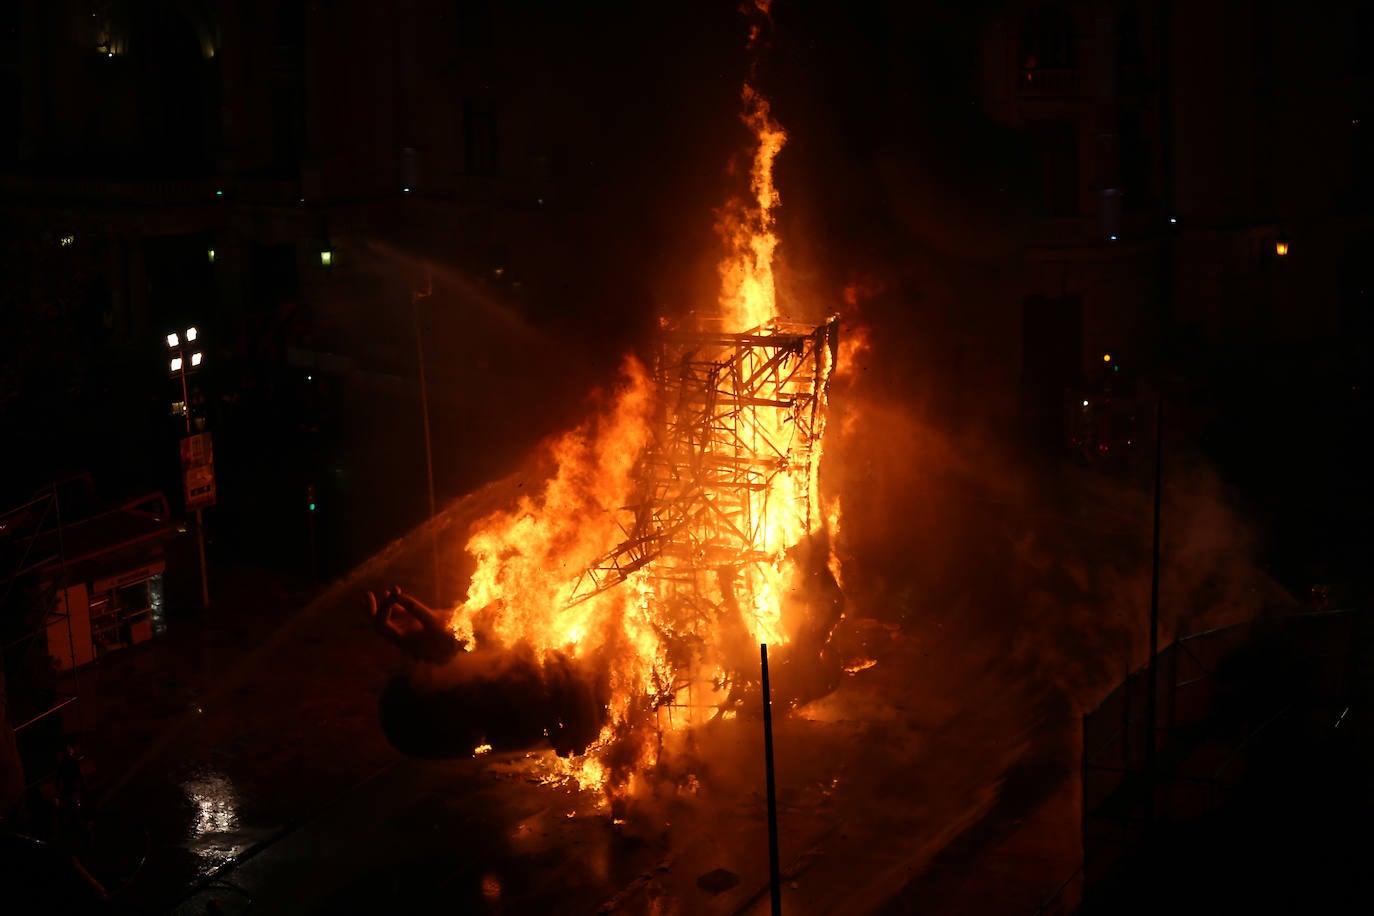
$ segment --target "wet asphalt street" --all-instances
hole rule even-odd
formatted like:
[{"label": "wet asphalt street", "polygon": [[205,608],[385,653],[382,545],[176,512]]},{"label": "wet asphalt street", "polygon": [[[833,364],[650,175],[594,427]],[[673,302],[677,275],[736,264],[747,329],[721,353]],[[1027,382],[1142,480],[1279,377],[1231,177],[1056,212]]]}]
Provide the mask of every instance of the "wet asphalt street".
[{"label": "wet asphalt street", "polygon": [[[105,874],[129,911],[201,913],[210,899],[230,913],[415,913],[440,901],[454,912],[764,913],[769,907],[760,722],[745,715],[697,734],[698,782],[666,777],[616,824],[597,797],[546,782],[551,751],[436,762],[402,757],[385,742],[376,719],[376,694],[402,660],[367,624],[361,590],[393,582],[424,582],[429,566],[429,535],[418,529],[328,588],[227,563],[212,568],[215,602],[208,615],[175,621],[168,635],[80,672],[80,726],[92,764],[91,791],[109,835],[123,845],[143,843],[142,864]],[[785,913],[945,912],[1032,913],[1074,871],[1078,858],[1076,717],[1064,700],[1008,665],[997,643],[971,648],[954,626],[909,633],[900,625],[855,617],[841,634],[850,656],[875,658],[878,664],[847,677],[835,693],[777,722],[776,746]]]}]

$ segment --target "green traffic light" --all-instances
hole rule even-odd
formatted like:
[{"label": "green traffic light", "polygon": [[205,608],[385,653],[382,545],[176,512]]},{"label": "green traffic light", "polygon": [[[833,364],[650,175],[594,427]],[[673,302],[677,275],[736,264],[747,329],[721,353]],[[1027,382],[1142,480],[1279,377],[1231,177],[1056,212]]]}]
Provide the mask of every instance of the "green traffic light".
[{"label": "green traffic light", "polygon": [[312,502],[308,504],[309,511],[313,511],[312,512],[316,510],[316,503]]}]

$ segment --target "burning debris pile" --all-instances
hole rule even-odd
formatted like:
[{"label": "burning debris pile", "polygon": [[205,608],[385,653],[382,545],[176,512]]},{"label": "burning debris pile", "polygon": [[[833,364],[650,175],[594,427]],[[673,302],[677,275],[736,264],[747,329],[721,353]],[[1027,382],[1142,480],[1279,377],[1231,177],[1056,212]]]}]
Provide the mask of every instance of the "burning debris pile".
[{"label": "burning debris pile", "polygon": [[[723,207],[718,227],[727,248],[718,307],[679,328],[663,322],[649,367],[628,359],[622,385],[603,413],[550,445],[556,470],[542,491],[475,524],[466,547],[476,563],[467,597],[446,622],[450,648],[433,649],[440,615],[395,592],[376,613],[393,638],[428,663],[392,686],[383,700],[383,719],[396,746],[419,753],[470,754],[481,749],[529,747],[547,737],[566,762],[567,773],[585,787],[626,788],[638,775],[664,763],[672,738],[714,718],[735,716],[758,690],[758,644],[771,646],[775,703],[791,705],[834,689],[842,669],[827,647],[843,611],[830,539],[839,506],[823,505],[819,486],[828,384],[839,349],[835,319],[806,323],[785,319],[775,294],[772,163],[786,138],[762,96],[745,84],[743,117],[756,139],[749,198]],[[415,618],[407,630],[391,619]]]}]

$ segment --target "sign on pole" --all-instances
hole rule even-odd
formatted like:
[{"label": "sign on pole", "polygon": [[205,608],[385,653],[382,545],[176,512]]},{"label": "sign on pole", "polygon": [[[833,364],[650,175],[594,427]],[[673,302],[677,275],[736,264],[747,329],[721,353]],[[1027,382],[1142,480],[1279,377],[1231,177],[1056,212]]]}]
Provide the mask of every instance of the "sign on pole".
[{"label": "sign on pole", "polygon": [[180,454],[183,468],[213,464],[213,451],[211,435],[207,432],[185,436],[180,443]]},{"label": "sign on pole", "polygon": [[210,434],[206,432],[185,437],[180,442],[183,473],[185,505],[187,510],[201,509],[215,504],[217,496],[213,466],[213,448]]}]

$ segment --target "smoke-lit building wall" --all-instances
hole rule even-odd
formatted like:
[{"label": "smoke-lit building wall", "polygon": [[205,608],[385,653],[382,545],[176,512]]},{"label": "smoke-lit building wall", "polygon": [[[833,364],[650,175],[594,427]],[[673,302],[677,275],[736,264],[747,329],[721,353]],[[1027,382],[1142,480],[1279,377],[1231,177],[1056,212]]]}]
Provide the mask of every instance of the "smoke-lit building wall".
[{"label": "smoke-lit building wall", "polygon": [[[1350,264],[1368,244],[1368,126],[1360,116],[1370,104],[1370,16],[1349,9],[1320,16],[1274,3],[1168,4],[1168,19],[1155,4],[1096,2],[1056,4],[1010,4],[986,23],[981,43],[980,79],[984,111],[1028,140],[1039,185],[1024,253],[1024,294],[1041,301],[1068,297],[1082,302],[1081,365],[1063,373],[1092,381],[1104,353],[1151,373],[1165,360],[1186,362],[1192,354],[1331,337],[1349,325],[1353,312]],[[1027,324],[1021,334],[1027,342],[1054,334]],[[1038,311],[1029,301],[1022,313],[1032,323]]]},{"label": "smoke-lit building wall", "polygon": [[[302,282],[313,287],[321,244],[342,244],[334,223],[370,228],[416,198],[429,210],[405,215],[460,242],[480,239],[499,253],[501,237],[547,219],[540,211],[567,202],[551,186],[586,154],[587,124],[558,92],[553,76],[532,57],[492,50],[493,30],[512,28],[474,5],[415,2],[392,7],[271,2],[125,4],[41,3],[24,3],[8,37],[17,54],[6,56],[6,103],[20,113],[3,152],[10,202],[60,234],[67,234],[59,201],[81,210],[103,209],[107,215],[78,243],[133,242],[164,235],[211,233],[231,309],[245,292],[233,287],[235,274],[250,270],[240,249],[258,242],[298,247]],[[141,284],[135,282],[125,311],[141,325]],[[504,266],[490,249],[479,256],[487,268]],[[138,254],[125,252],[116,258],[123,274]],[[473,231],[474,213],[488,231]]]},{"label": "smoke-lit building wall", "polygon": [[[428,0],[395,4],[169,0],[153,4],[23,1],[0,35],[0,105],[10,113],[0,145],[8,347],[62,357],[8,358],[11,375],[46,379],[12,386],[67,411],[51,364],[78,367],[83,391],[113,384],[127,404],[161,397],[159,334],[182,320],[207,324],[213,366],[252,362],[256,373],[347,374],[334,402],[357,390],[407,443],[421,439],[410,294],[426,283],[426,262],[452,270],[423,312],[440,417],[439,488],[456,493],[492,472],[448,462],[473,435],[530,436],[540,421],[469,395],[475,386],[512,385],[510,403],[545,407],[536,379],[491,376],[489,368],[529,358],[511,328],[549,330],[614,351],[629,340],[628,324],[715,282],[711,258],[680,243],[710,239],[709,200],[725,185],[736,69],[713,62],[738,29],[701,24],[697,50],[663,60],[655,40],[625,43],[635,24]],[[1166,42],[1157,4],[1095,2],[1010,5],[942,24],[949,61],[923,69],[932,13],[893,3],[818,26],[800,5],[779,4],[777,40],[760,73],[797,138],[781,156],[783,282],[816,283],[833,299],[846,271],[875,274],[903,304],[902,350],[952,416],[981,411],[1002,420],[1024,410],[1027,386],[1051,393],[1095,381],[1104,352],[1144,375],[1179,353],[1359,331],[1370,309],[1362,277],[1374,173],[1369,16],[1346,10],[1315,16],[1275,4],[1174,4]],[[407,448],[377,461],[378,472],[420,481],[422,459]],[[654,307],[626,296],[633,275],[654,276]],[[1052,341],[1043,379],[1022,361]],[[970,98],[957,97],[967,57],[977,58]],[[420,488],[398,497],[412,518],[425,506]],[[788,38],[810,26],[829,43]],[[645,142],[646,125],[674,144]],[[484,329],[506,327],[502,347]]]},{"label": "smoke-lit building wall", "polygon": [[[473,397],[474,369],[503,358],[524,325],[568,328],[581,304],[567,301],[591,272],[585,254],[598,235],[586,228],[611,161],[607,94],[599,111],[590,101],[606,68],[582,66],[558,16],[529,18],[485,3],[318,4],[295,0],[171,0],[153,4],[24,0],[6,25],[0,91],[8,120],[0,149],[4,263],[8,421],[33,434],[27,472],[105,461],[142,484],[174,480],[173,456],[151,452],[165,411],[161,338],[169,327],[197,323],[206,333],[208,408],[231,414],[255,394],[282,413],[304,401],[353,413],[357,431],[386,421],[409,446],[369,455],[377,474],[414,483],[425,479],[415,340],[425,337],[435,412],[454,419],[434,429],[440,491],[463,490],[493,470],[456,459],[469,439],[510,422]],[[303,505],[304,478],[269,495],[241,486],[243,500]],[[424,488],[393,494],[400,507],[391,530],[423,512]],[[82,443],[115,435],[90,426],[119,416],[118,445],[95,456]],[[431,282],[438,291],[416,325],[410,296]],[[36,433],[44,414],[69,418],[55,436]],[[575,385],[540,400],[534,411],[575,398]],[[303,406],[287,427],[317,426]],[[231,497],[217,514],[246,511]],[[487,353],[494,325],[505,338]]]}]

